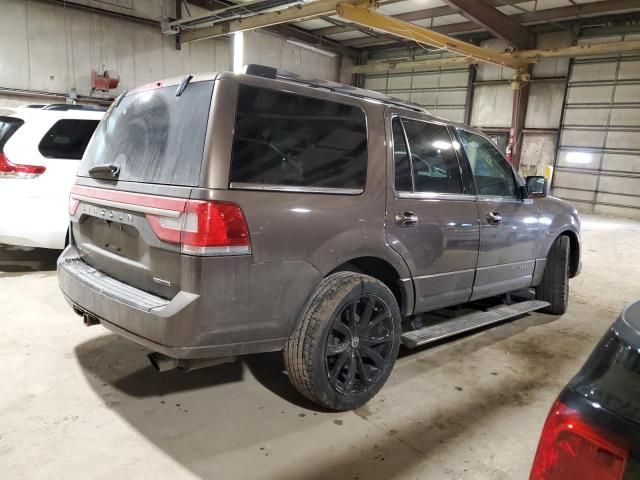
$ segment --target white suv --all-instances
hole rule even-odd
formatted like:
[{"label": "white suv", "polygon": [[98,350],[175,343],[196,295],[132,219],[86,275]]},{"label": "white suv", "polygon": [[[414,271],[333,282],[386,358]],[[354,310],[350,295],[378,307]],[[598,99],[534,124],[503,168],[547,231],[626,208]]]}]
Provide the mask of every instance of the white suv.
[{"label": "white suv", "polygon": [[106,109],[101,107],[55,104],[51,105],[26,105],[7,115],[0,115],[0,243],[33,247],[61,249],[65,246],[69,221],[68,206],[69,191],[74,181],[79,162],[91,137]]}]

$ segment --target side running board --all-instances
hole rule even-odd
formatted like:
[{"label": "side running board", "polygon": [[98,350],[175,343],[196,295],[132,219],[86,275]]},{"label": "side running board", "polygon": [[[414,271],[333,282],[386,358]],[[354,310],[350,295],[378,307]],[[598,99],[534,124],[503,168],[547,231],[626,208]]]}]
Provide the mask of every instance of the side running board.
[{"label": "side running board", "polygon": [[416,330],[410,331],[402,334],[401,339],[402,344],[409,348],[414,348],[452,336],[473,330],[496,323],[530,312],[543,308],[550,305],[548,302],[536,300],[529,300],[502,306],[486,311],[475,312],[464,315]]}]

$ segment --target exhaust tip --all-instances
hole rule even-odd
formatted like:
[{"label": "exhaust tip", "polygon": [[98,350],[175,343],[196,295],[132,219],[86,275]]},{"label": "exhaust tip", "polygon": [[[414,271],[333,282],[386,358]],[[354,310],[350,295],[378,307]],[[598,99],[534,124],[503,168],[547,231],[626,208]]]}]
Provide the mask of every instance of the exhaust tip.
[{"label": "exhaust tip", "polygon": [[177,368],[178,364],[178,360],[156,352],[147,355],[149,361],[152,366],[155,370],[159,372],[163,372],[173,370]]},{"label": "exhaust tip", "polygon": [[84,312],[82,316],[83,316],[83,321],[84,325],[88,327],[100,324],[100,322],[97,317],[96,317],[85,312]]}]

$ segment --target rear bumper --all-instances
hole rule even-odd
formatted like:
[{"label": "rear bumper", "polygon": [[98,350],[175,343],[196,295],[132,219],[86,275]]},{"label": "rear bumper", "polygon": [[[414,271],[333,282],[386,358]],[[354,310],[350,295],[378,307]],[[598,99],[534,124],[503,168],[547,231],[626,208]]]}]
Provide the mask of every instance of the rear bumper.
[{"label": "rear bumper", "polygon": [[229,323],[227,318],[220,322],[205,313],[201,295],[182,291],[170,300],[155,296],[114,279],[92,268],[80,260],[74,246],[69,246],[58,259],[58,277],[59,285],[68,303],[78,311],[96,317],[105,328],[121,336],[155,351],[174,358],[217,358],[282,349],[283,339],[266,340],[244,337],[244,341],[236,342],[238,327],[247,332],[247,325],[242,325],[242,318],[234,319],[235,328],[225,328]]}]

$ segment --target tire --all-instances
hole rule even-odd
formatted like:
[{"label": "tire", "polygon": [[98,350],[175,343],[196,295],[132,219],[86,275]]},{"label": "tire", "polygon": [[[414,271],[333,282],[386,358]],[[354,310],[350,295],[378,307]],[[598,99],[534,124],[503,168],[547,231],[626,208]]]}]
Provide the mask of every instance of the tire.
[{"label": "tire", "polygon": [[569,265],[570,241],[567,236],[560,236],[554,242],[549,252],[543,277],[541,283],[536,288],[536,298],[550,303],[550,305],[539,311],[556,315],[561,315],[565,313],[568,307],[569,293]]},{"label": "tire", "polygon": [[387,286],[373,277],[353,272],[339,272],[324,278],[305,307],[301,320],[287,342],[284,353],[285,366],[292,384],[303,396],[327,409],[339,411],[352,410],[365,404],[380,390],[388,378],[395,362],[399,350],[401,316],[396,299]]}]

